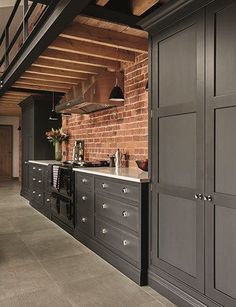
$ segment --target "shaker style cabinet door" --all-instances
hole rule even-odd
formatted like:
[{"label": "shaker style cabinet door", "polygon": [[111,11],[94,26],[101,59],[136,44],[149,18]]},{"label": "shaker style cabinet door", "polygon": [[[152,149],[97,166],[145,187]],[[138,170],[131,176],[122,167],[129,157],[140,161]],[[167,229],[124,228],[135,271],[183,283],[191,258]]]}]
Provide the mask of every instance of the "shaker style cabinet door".
[{"label": "shaker style cabinet door", "polygon": [[151,215],[151,255],[150,266],[166,272],[181,281],[202,292],[204,291],[204,203],[202,195],[204,191],[204,15],[202,10],[157,35],[153,40],[152,61],[152,106],[154,117],[152,124],[152,171],[153,185]]},{"label": "shaker style cabinet door", "polygon": [[207,125],[206,130],[206,194],[209,195],[206,208],[206,294],[224,306],[231,307],[236,306],[236,192],[236,1],[221,0],[216,1],[207,8],[206,15],[206,43],[206,66],[207,85],[206,100],[206,121]]}]

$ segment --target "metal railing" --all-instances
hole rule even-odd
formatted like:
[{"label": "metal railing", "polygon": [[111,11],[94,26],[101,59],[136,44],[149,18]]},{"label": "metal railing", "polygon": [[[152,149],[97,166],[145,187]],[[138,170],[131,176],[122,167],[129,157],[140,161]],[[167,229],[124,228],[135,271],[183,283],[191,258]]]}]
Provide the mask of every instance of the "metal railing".
[{"label": "metal railing", "polygon": [[[0,49],[3,55],[0,59],[0,63],[1,73],[5,73],[4,72],[10,64],[14,58],[14,57],[24,44],[32,31],[44,14],[46,10],[48,5],[41,4],[36,1],[22,0],[16,0],[15,4],[1,36],[0,37]],[[10,41],[10,27],[14,22],[17,15],[21,9],[22,9],[22,15],[23,17],[21,22],[18,27]],[[16,47],[15,54],[10,59],[10,54],[12,51],[15,44],[19,44]],[[21,7],[22,1],[23,3],[22,8]],[[30,22],[30,17],[32,19]],[[22,36],[22,38],[19,37]]]}]

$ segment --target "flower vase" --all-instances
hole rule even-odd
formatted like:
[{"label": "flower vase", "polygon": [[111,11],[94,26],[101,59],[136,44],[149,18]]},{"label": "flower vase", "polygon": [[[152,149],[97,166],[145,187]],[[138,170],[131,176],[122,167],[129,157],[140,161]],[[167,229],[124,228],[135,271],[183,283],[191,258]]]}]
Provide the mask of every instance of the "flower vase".
[{"label": "flower vase", "polygon": [[54,147],[55,145],[55,160],[57,161],[61,161],[62,159],[62,144],[59,142],[55,142]]}]

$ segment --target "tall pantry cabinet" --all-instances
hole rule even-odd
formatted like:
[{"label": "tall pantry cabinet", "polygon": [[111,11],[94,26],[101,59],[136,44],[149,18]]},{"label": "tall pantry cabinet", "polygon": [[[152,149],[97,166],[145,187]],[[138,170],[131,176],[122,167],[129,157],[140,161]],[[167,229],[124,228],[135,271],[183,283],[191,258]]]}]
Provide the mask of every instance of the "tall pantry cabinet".
[{"label": "tall pantry cabinet", "polygon": [[48,141],[45,136],[45,132],[51,130],[51,128],[61,128],[61,118],[59,114],[59,121],[50,121],[49,119],[52,108],[52,96],[48,95],[42,96],[39,95],[35,96],[30,96],[20,103],[20,105],[22,112],[22,156],[21,160],[22,166],[21,179],[21,195],[28,199],[29,197],[29,167],[28,160],[54,160],[54,149],[52,145]]},{"label": "tall pantry cabinet", "polygon": [[150,209],[150,251],[149,284],[160,291],[181,306],[236,306],[236,130],[236,1],[230,0],[202,1],[186,1],[180,0],[170,2],[163,10],[153,14],[141,24],[150,33],[150,66],[151,74],[150,107],[152,115],[150,127],[151,135],[152,190]]}]

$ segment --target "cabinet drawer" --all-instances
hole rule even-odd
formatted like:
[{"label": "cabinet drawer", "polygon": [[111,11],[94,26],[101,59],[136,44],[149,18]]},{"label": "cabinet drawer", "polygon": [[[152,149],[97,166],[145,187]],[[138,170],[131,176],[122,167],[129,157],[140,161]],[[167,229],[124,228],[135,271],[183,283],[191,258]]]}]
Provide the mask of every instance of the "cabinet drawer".
[{"label": "cabinet drawer", "polygon": [[84,208],[82,209],[87,210],[93,212],[94,208],[93,198],[93,194],[91,192],[85,191],[77,191],[76,196],[76,207],[79,208]]},{"label": "cabinet drawer", "polygon": [[96,214],[111,219],[111,220],[121,224],[137,232],[138,232],[139,219],[138,216],[138,207],[129,205],[123,202],[97,194],[96,196],[95,203]]},{"label": "cabinet drawer", "polygon": [[85,209],[80,207],[81,208],[77,208],[76,219],[76,228],[77,228],[89,236],[93,236],[94,232],[94,217],[92,213]]},{"label": "cabinet drawer", "polygon": [[129,258],[128,261],[138,263],[139,261],[139,256],[138,237],[135,236],[131,234],[121,230],[113,226],[108,223],[96,218],[95,221],[95,234],[96,238],[100,240],[106,245],[110,246],[116,253],[121,254],[125,256],[125,258]]},{"label": "cabinet drawer", "polygon": [[137,201],[139,200],[139,189],[138,185],[132,185],[128,182],[119,180],[119,182],[117,181],[111,181],[106,179],[108,178],[99,179],[101,178],[95,178],[95,189],[97,192],[104,193],[108,193],[122,197],[132,200]]},{"label": "cabinet drawer", "polygon": [[90,175],[86,174],[78,173],[76,173],[76,189],[90,191],[92,191],[94,186],[94,177]]}]

